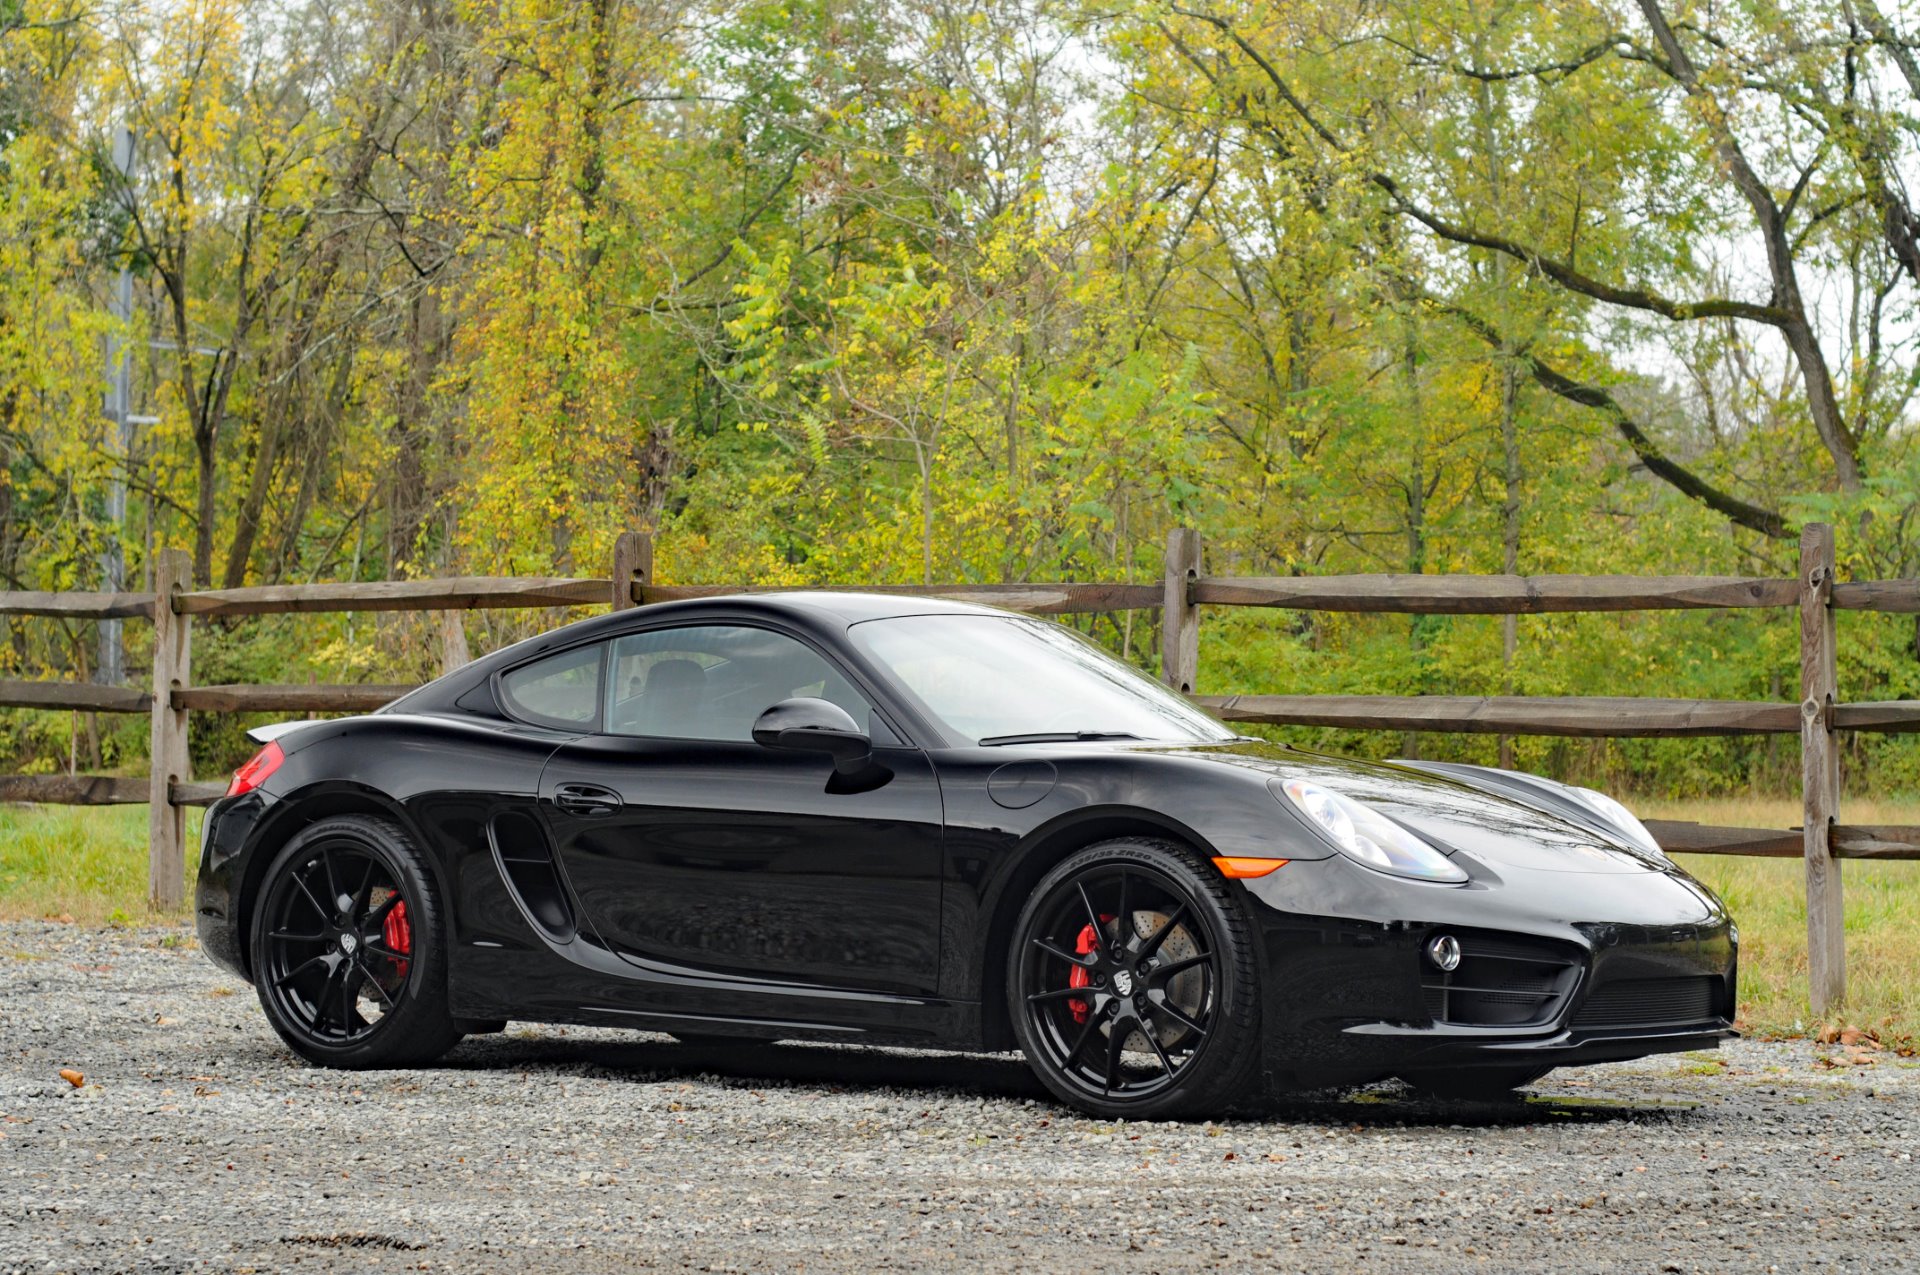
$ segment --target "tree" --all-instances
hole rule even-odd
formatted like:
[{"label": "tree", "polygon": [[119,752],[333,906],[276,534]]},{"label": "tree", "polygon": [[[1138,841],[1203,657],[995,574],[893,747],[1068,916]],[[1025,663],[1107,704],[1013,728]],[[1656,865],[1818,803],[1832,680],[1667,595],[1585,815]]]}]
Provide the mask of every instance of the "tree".
[{"label": "tree", "polygon": [[[1901,135],[1897,118],[1857,90],[1862,40],[1821,39],[1838,24],[1831,18],[1808,40],[1802,15],[1687,9],[1676,22],[1658,0],[1640,0],[1633,15],[1592,4],[1556,11],[1554,25],[1542,29],[1533,11],[1512,11],[1500,46],[1489,49],[1457,15],[1431,6],[1353,14],[1336,40],[1287,30],[1286,21],[1174,4],[1164,11],[1198,67],[1228,69],[1239,92],[1221,105],[1327,181],[1348,180],[1370,188],[1381,211],[1423,230],[1445,251],[1507,258],[1579,304],[1682,324],[1730,320],[1776,333],[1798,370],[1805,411],[1841,492],[1859,490],[1862,442],[1822,339],[1838,339],[1811,302],[1804,274],[1819,269],[1847,218],[1866,201],[1820,130],[1803,127],[1803,104],[1751,70],[1791,59],[1795,86],[1846,105],[1835,110],[1882,140]],[[1448,186],[1434,156],[1446,154],[1448,137],[1469,133],[1475,100],[1490,86],[1527,85],[1539,110],[1578,126],[1558,139],[1566,153],[1600,158],[1614,180],[1594,191],[1590,163],[1529,172],[1527,212],[1485,205]],[[1756,241],[1766,264],[1763,296],[1713,290],[1707,250],[1745,238]],[[1776,524],[1703,482],[1688,492],[1757,530]],[[1356,82],[1391,86],[1372,101],[1354,101]],[[1382,68],[1383,50],[1394,50],[1401,67]]]}]

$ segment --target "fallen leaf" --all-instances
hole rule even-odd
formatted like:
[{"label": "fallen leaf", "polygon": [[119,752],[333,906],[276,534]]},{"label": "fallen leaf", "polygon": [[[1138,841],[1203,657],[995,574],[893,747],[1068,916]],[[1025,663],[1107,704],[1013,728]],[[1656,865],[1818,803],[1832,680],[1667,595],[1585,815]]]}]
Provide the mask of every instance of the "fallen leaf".
[{"label": "fallen leaf", "polygon": [[73,1087],[78,1088],[84,1084],[84,1076],[80,1071],[69,1068],[59,1070],[59,1076]]}]

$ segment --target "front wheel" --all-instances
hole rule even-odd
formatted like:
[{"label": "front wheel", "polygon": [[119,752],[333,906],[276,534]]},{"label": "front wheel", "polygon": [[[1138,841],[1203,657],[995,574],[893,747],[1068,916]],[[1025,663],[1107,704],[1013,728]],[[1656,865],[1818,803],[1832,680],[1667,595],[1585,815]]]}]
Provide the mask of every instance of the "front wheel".
[{"label": "front wheel", "polygon": [[434,1060],[458,1042],[464,1030],[447,1011],[445,923],[428,865],[403,828],[388,820],[354,814],[322,820],[302,830],[278,854],[267,869],[253,925],[252,967],[261,1005],[277,1033],[297,1054],[320,1065],[352,1069],[414,1066]]},{"label": "front wheel", "polygon": [[1196,855],[1177,843],[1122,837],[1073,853],[1042,879],[1015,924],[1008,964],[1009,1011],[1018,1041],[1039,1078],[1055,1095],[1072,1106],[1103,1117],[1149,1118],[1216,1113],[1251,1094],[1257,1082],[1259,1055],[1257,970],[1249,922],[1226,882]]}]

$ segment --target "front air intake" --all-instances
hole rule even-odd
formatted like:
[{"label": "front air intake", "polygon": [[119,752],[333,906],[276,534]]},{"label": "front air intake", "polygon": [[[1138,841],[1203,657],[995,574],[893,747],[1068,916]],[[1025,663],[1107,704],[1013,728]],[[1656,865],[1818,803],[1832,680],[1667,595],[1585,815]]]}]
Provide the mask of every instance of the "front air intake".
[{"label": "front air intake", "polygon": [[1578,981],[1581,965],[1577,951],[1569,946],[1541,940],[1450,932],[1459,942],[1459,960],[1452,970],[1442,970],[1423,954],[1421,987],[1424,1007],[1436,1024],[1456,1026],[1521,1027],[1548,1025],[1558,1017]]},{"label": "front air intake", "polygon": [[1573,1026],[1580,1029],[1599,1030],[1696,1025],[1717,1019],[1723,980],[1715,975],[1619,980],[1602,983],[1593,989],[1575,1015]]}]

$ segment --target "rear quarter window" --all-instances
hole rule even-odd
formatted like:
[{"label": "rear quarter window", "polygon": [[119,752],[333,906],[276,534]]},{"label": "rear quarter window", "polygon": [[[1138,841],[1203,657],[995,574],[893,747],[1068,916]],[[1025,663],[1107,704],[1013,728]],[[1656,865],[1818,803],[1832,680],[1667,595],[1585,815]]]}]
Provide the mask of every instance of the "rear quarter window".
[{"label": "rear quarter window", "polygon": [[555,654],[501,674],[499,684],[503,704],[511,715],[537,724],[565,728],[593,729],[598,716],[604,644],[595,644]]}]

